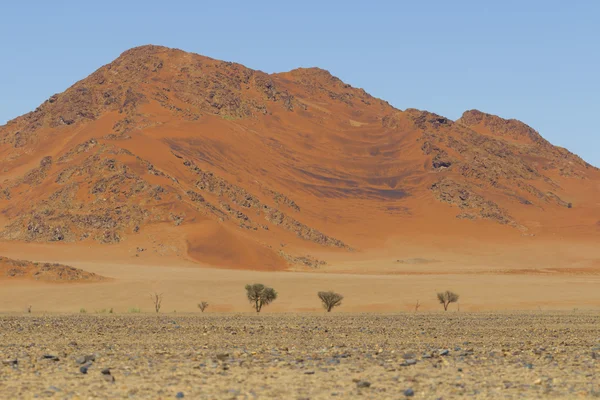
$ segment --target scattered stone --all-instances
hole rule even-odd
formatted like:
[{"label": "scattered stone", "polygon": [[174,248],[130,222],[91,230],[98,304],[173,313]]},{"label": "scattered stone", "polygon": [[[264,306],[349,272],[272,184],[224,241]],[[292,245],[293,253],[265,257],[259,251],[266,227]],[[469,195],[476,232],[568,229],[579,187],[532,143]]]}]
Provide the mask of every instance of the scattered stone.
[{"label": "scattered stone", "polygon": [[58,360],[59,362],[59,357],[54,355],[46,354],[42,356],[42,359],[45,359],[57,362]]},{"label": "scattered stone", "polygon": [[3,360],[2,363],[3,365],[8,366],[16,367],[18,364],[18,360],[16,359],[6,359],[8,360]]},{"label": "scattered stone", "polygon": [[413,397],[414,395],[415,394],[413,389],[409,388],[405,390],[404,390],[403,394],[405,395],[403,396],[409,397]]},{"label": "scattered stone", "polygon": [[114,383],[115,381],[114,375],[113,377],[109,368],[106,368],[101,371],[101,375],[102,374],[104,380],[110,383]]},{"label": "scattered stone", "polygon": [[95,355],[84,355],[86,356],[81,356],[76,359],[76,363],[79,364],[84,364],[92,362],[96,361],[95,360]]},{"label": "scattered stone", "polygon": [[178,399],[181,399],[185,397],[184,393],[182,392],[178,392],[175,397]]},{"label": "scattered stone", "polygon": [[445,350],[441,350],[439,354],[441,355],[439,356],[445,356],[449,355],[449,350],[447,349],[443,349]]},{"label": "scattered stone", "polygon": [[410,366],[418,364],[416,359],[407,359],[400,365],[403,366]]},{"label": "scattered stone", "polygon": [[[518,397],[526,398],[590,396],[598,363],[592,357],[599,333],[589,327],[600,323],[597,313],[560,314],[541,313],[520,313],[448,314],[430,313],[398,315],[338,314],[326,318],[310,315],[267,315],[263,316],[228,314],[210,316],[178,315],[176,322],[170,314],[114,315],[68,315],[0,316],[3,356],[0,360],[0,376],[20,393],[32,393],[40,396],[92,398],[101,393],[112,398],[130,398],[147,397],[148,392],[134,382],[149,377],[161,386],[151,396],[173,399],[180,390],[188,398],[273,397],[273,379],[284,381],[286,386],[277,388],[276,398],[344,398],[362,393],[363,397],[403,399],[471,396],[475,398]],[[469,351],[472,345],[476,351],[470,360],[461,363],[458,353]],[[193,369],[196,385],[186,378],[188,366]],[[46,354],[62,358],[58,364],[42,358]],[[389,341],[390,329],[398,333],[399,340]],[[78,363],[95,352],[96,361]],[[77,339],[79,347],[66,345],[73,339]],[[17,357],[18,369],[8,368]],[[59,387],[61,392],[49,390],[50,384]],[[239,332],[234,341],[229,334],[234,330]],[[216,354],[229,354],[222,362]],[[545,355],[552,355],[554,360],[546,361]],[[465,337],[476,343],[464,344]],[[454,353],[455,342],[462,348]],[[531,363],[533,370],[526,369],[526,363]],[[439,356],[445,348],[449,355]]]}]

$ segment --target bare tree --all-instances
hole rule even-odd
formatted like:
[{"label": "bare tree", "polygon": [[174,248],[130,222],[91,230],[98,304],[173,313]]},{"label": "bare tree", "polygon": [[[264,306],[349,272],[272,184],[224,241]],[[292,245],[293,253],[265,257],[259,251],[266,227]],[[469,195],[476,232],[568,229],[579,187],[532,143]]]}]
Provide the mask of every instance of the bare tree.
[{"label": "bare tree", "polygon": [[415,313],[419,311],[418,310],[421,305],[418,299],[417,301],[414,308]]},{"label": "bare tree", "polygon": [[258,284],[249,284],[245,286],[247,297],[249,301],[253,306],[258,314],[261,311],[262,307],[271,303],[277,298],[277,292],[272,288],[266,287],[265,285],[257,283]]},{"label": "bare tree", "polygon": [[343,295],[339,294],[332,291],[326,292],[318,292],[318,296],[321,300],[325,309],[329,312],[335,307],[342,305]]},{"label": "bare tree", "polygon": [[198,308],[201,310],[202,314],[209,305],[209,303],[204,301],[202,301],[202,302],[198,304]]},{"label": "bare tree", "polygon": [[437,293],[437,297],[439,301],[443,306],[445,311],[447,311],[449,304],[457,302],[459,298],[459,295],[451,291],[447,290],[448,291]]},{"label": "bare tree", "polygon": [[30,304],[27,309],[27,312],[30,313],[32,312],[32,307]]},{"label": "bare tree", "polygon": [[155,293],[150,295],[150,297],[154,305],[154,307],[157,314],[160,311],[162,303],[163,298],[163,294],[162,293],[160,294],[155,292]]}]

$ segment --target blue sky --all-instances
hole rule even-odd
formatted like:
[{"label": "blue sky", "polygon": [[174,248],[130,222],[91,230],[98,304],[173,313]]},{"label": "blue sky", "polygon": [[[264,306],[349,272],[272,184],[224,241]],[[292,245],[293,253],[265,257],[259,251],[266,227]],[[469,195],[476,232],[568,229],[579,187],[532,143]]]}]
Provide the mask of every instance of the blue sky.
[{"label": "blue sky", "polygon": [[311,1],[295,2],[273,1],[106,1],[98,2],[68,1],[7,1],[0,8],[0,123],[32,110],[51,95],[62,91],[131,47],[150,43],[174,47],[220,59],[239,62],[249,67],[267,72],[280,72],[303,66],[317,66],[327,69],[346,82],[359,87],[401,109],[412,107],[432,111],[456,120],[464,110],[473,108],[526,122],[554,144],[566,147],[593,164],[600,166],[600,30],[600,2],[594,1],[434,1]]}]

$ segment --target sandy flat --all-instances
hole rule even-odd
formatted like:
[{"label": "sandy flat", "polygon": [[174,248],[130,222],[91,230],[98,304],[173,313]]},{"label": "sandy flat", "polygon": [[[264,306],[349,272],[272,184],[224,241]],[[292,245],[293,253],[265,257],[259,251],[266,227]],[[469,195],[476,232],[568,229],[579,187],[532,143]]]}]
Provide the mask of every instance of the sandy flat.
[{"label": "sandy flat", "polygon": [[[209,311],[251,312],[243,287],[249,283],[260,282],[273,287],[279,292],[279,298],[263,312],[321,311],[316,292],[331,289],[346,296],[340,311],[409,311],[419,300],[422,310],[439,310],[440,306],[436,301],[436,292],[450,289],[460,294],[459,308],[464,311],[501,310],[600,309],[600,273],[593,257],[594,247],[580,245],[569,250],[582,256],[588,251],[588,257],[579,262],[567,256],[568,251],[562,251],[563,261],[552,263],[553,252],[545,250],[550,246],[527,246],[514,253],[506,252],[504,258],[498,260],[497,251],[475,251],[469,255],[440,250],[421,255],[437,260],[431,263],[402,263],[389,252],[329,254],[330,264],[321,268],[298,271],[260,271],[214,268],[175,256],[150,254],[137,257],[119,258],[119,248],[99,247],[114,250],[101,253],[93,249],[86,253],[80,247],[25,244],[11,244],[3,249],[5,255],[15,258],[29,257],[35,261],[59,262],[110,278],[110,282],[94,283],[45,283],[32,281],[0,280],[0,302],[2,311],[21,311],[30,305],[37,311],[77,312],[81,308],[91,311],[112,308],[123,313],[133,307],[151,312],[150,292],[164,293],[164,312],[195,312],[198,301],[210,302]],[[403,252],[409,260],[415,258],[423,249],[415,247]],[[531,262],[523,261],[525,252],[531,253]]]}]

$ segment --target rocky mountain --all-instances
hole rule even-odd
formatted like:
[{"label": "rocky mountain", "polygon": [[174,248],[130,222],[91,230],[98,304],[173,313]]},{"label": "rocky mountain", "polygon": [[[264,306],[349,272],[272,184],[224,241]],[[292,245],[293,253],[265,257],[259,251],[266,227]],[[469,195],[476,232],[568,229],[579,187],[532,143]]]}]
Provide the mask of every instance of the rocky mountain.
[{"label": "rocky mountain", "polygon": [[573,237],[600,234],[600,171],[565,149],[552,145],[532,128],[519,121],[505,119],[475,110],[466,111],[457,121],[414,108],[401,111],[315,67],[271,75],[235,64],[158,46],[144,46],[130,50],[60,94],[52,96],[35,110],[0,127],[0,240],[7,241],[92,243],[135,248],[136,257],[145,251],[172,252],[210,265],[278,269],[294,265],[312,268],[326,265],[318,256],[330,252],[351,252],[384,245],[390,237],[469,234],[493,239],[491,232],[511,236],[557,234]]}]

